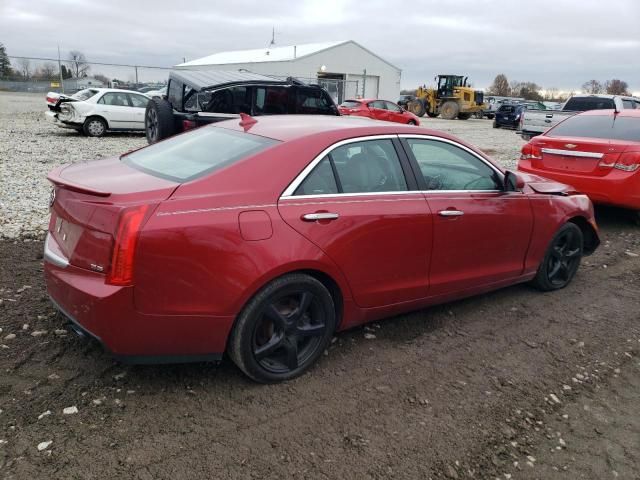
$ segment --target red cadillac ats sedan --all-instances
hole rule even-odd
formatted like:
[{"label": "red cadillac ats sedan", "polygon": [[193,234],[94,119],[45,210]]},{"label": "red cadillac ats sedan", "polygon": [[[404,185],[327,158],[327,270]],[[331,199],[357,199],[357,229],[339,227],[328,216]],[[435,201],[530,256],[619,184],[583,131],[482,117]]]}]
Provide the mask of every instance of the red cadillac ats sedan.
[{"label": "red cadillac ats sedan", "polygon": [[441,132],[356,118],[288,115],[225,121],[197,129],[115,158],[59,167],[48,175],[54,185],[49,230],[45,248],[45,277],[50,298],[79,331],[97,338],[117,359],[138,363],[220,359],[225,351],[246,375],[260,382],[281,382],[303,373],[323,353],[335,332],[381,318],[527,281],[543,290],[561,289],[573,279],[583,254],[591,254],[600,242],[590,200],[566,186],[535,176],[505,172],[477,149]]},{"label": "red cadillac ats sedan", "polygon": [[339,112],[343,115],[350,115],[363,117],[412,125],[420,125],[420,118],[392,102],[378,99],[355,99],[345,101],[339,105]]}]

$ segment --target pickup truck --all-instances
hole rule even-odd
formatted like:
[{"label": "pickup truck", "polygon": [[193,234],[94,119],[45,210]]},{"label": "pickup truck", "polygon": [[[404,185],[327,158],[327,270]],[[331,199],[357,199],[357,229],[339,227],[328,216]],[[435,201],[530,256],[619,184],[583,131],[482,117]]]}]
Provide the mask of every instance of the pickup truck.
[{"label": "pickup truck", "polygon": [[561,121],[570,116],[583,111],[601,109],[616,109],[618,110],[640,108],[640,99],[633,97],[626,96],[593,94],[594,95],[576,95],[571,97],[563,106],[561,110],[540,110],[542,111],[528,110],[520,116],[520,123],[516,132],[527,142],[533,137],[541,134]]}]

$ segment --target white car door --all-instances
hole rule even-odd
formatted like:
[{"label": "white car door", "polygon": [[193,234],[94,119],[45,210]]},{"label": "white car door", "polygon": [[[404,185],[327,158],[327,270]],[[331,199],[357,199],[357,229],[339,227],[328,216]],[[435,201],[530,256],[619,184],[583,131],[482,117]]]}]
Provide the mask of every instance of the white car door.
[{"label": "white car door", "polygon": [[144,118],[146,107],[150,99],[144,95],[133,93],[128,93],[133,112],[133,118],[131,128],[138,130],[145,130]]},{"label": "white car door", "polygon": [[107,92],[97,101],[97,113],[106,119],[111,130],[127,130],[135,127],[135,109],[130,106],[128,96],[126,92]]}]

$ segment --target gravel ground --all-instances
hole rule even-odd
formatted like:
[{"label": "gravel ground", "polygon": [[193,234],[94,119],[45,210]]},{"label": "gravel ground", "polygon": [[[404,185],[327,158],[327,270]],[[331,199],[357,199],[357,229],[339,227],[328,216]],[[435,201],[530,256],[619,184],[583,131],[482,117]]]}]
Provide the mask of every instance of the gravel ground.
[{"label": "gravel ground", "polygon": [[[12,93],[0,92],[0,180],[2,184],[0,191],[0,238],[41,238],[47,227],[50,185],[46,179],[46,174],[54,167],[60,164],[95,159],[117,155],[144,145],[146,141],[142,133],[111,133],[102,138],[92,138],[81,135],[72,130],[59,129],[45,119],[45,102],[43,94]],[[466,121],[449,121],[424,117],[423,126],[442,130],[457,136],[479,147],[506,167],[514,167],[523,141],[512,131],[492,128],[489,120],[470,119]]]}]

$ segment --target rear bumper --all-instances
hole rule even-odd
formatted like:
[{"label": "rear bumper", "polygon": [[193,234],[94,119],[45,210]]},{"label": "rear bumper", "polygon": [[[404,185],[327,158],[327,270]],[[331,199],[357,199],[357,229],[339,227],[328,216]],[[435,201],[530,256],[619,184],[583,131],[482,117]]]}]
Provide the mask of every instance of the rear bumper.
[{"label": "rear bumper", "polygon": [[613,169],[605,176],[601,177],[587,176],[573,173],[569,174],[535,168],[530,160],[518,160],[518,170],[538,175],[569,185],[589,196],[593,203],[609,205],[640,210],[640,171],[629,172]]},{"label": "rear bumper", "polygon": [[49,235],[46,240],[44,270],[47,291],[53,303],[74,325],[76,330],[98,340],[116,359],[129,363],[178,363],[192,361],[219,361],[225,351],[227,336],[234,321],[233,317],[222,317],[183,315],[147,315],[137,311],[134,306],[134,288],[106,285],[105,275],[69,265],[54,241]]},{"label": "rear bumper", "polygon": [[76,129],[82,127],[82,123],[70,122],[66,122],[59,120],[58,116],[58,112],[55,112],[50,110],[45,112],[45,116],[49,122],[59,127],[63,128]]}]

